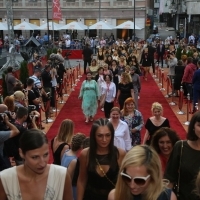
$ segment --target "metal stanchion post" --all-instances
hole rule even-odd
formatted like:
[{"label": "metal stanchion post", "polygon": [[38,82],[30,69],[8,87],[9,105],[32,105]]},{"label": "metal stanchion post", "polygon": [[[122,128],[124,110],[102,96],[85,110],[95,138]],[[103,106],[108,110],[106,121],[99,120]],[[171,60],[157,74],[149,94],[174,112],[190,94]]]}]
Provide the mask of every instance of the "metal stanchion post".
[{"label": "metal stanchion post", "polygon": [[78,66],[79,72],[79,76],[77,77],[81,78],[82,77],[81,73],[80,64],[81,61],[80,60],[76,61],[79,62]]},{"label": "metal stanchion post", "polygon": [[199,110],[198,107],[198,103],[195,103],[195,110],[198,111]]},{"label": "metal stanchion post", "polygon": [[174,94],[173,96],[174,92],[174,79],[172,79],[172,90],[171,103],[170,101],[169,105],[173,106],[177,104],[174,102]]},{"label": "metal stanchion post", "polygon": [[166,78],[167,86],[167,94],[164,96],[167,98],[169,98],[169,90],[170,82],[169,75],[167,75],[167,80]]},{"label": "metal stanchion post", "polygon": [[161,80],[161,67],[159,67],[158,70],[158,82],[159,80],[158,85],[162,85]]},{"label": "metal stanchion post", "polygon": [[188,92],[187,97],[187,120],[186,118],[187,121],[183,123],[183,124],[188,126],[190,124],[189,119],[189,109],[190,99],[190,95]]},{"label": "metal stanchion post", "polygon": [[155,79],[156,81],[160,80],[158,78],[159,74],[158,71],[159,67],[157,62],[155,68],[156,72]]},{"label": "metal stanchion post", "polygon": [[162,68],[161,75],[161,86],[160,90],[163,91],[165,91],[164,85],[163,81],[164,83],[164,70]]},{"label": "metal stanchion post", "polygon": [[180,115],[186,114],[182,111],[183,101],[183,86],[180,86],[180,90],[179,101],[179,111],[176,113]]}]

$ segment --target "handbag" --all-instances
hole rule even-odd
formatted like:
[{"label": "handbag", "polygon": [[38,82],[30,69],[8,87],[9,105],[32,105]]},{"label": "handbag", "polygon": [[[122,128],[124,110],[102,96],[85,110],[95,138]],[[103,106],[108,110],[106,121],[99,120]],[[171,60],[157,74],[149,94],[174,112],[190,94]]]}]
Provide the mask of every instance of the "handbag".
[{"label": "handbag", "polygon": [[101,95],[100,100],[100,107],[103,108],[105,103],[106,98],[106,94],[102,94],[104,95]]},{"label": "handbag", "polygon": [[180,188],[179,189],[180,183],[180,173],[181,163],[183,148],[183,139],[181,142],[180,158],[179,163],[178,174],[178,178],[177,182],[174,187],[173,190],[177,197],[177,200],[181,199],[180,198],[179,194]]}]

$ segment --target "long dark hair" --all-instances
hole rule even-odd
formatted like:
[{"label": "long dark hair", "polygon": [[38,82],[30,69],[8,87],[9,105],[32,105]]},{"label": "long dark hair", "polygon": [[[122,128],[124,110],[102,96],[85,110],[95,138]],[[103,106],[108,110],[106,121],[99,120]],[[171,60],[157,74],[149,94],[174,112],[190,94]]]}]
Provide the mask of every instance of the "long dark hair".
[{"label": "long dark hair", "polygon": [[117,167],[116,164],[116,160],[118,157],[119,153],[117,149],[114,145],[114,130],[113,126],[109,120],[105,118],[101,118],[97,120],[93,123],[90,133],[90,141],[89,154],[89,158],[88,167],[89,171],[94,171],[94,170],[96,167],[96,154],[97,148],[96,135],[97,129],[101,126],[107,126],[111,133],[111,140],[108,147],[109,151],[109,155],[110,167],[114,169]]},{"label": "long dark hair", "polygon": [[151,140],[151,145],[159,155],[161,153],[158,142],[159,142],[160,138],[165,137],[163,136],[168,136],[172,144],[172,148],[178,140],[180,140],[179,136],[177,134],[173,129],[166,127],[162,127],[158,130],[157,130],[153,137],[152,142]]},{"label": "long dark hair", "polygon": [[24,155],[27,151],[36,149],[41,147],[45,144],[48,144],[48,140],[45,134],[41,131],[37,129],[30,129],[26,131],[25,131],[22,135],[19,142],[19,146],[21,149]]}]

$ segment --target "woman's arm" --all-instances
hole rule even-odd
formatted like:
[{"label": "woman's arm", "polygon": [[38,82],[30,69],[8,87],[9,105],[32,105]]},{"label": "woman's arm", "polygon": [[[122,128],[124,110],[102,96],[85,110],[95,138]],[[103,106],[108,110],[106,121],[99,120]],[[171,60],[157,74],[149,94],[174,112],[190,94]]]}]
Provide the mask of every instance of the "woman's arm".
[{"label": "woman's arm", "polygon": [[[115,192],[115,189],[111,190],[108,196],[108,200],[115,200],[114,196]],[[172,200],[173,200],[173,199],[172,198]]]},{"label": "woman's arm", "polygon": [[141,144],[145,144],[147,140],[149,137],[149,131],[147,129],[144,136],[143,143]]},{"label": "woman's arm", "polygon": [[83,200],[83,196],[84,196],[85,189],[87,182],[87,177],[88,179],[87,172],[87,167],[88,163],[87,159],[89,150],[89,148],[87,148],[83,150],[82,151],[79,158],[80,163],[80,167],[78,179],[77,184],[77,200]]},{"label": "woman's arm", "polygon": [[74,173],[76,167],[77,159],[73,159],[70,163],[67,169],[69,174],[71,178],[71,181],[73,179]]},{"label": "woman's arm", "polygon": [[177,198],[173,191],[172,190],[170,200],[177,200]]},{"label": "woman's arm", "polygon": [[134,100],[134,89],[131,89],[131,95]]},{"label": "woman's arm", "polygon": [[118,89],[116,100],[117,103],[118,101],[118,99],[120,95],[121,91]]},{"label": "woman's arm", "polygon": [[3,200],[7,200],[7,196],[5,192],[2,184],[1,179],[0,180],[0,199]]},{"label": "woman's arm", "polygon": [[126,153],[123,149],[119,148],[118,147],[119,156],[118,161],[118,165],[121,166],[122,161],[126,154]]},{"label": "woman's arm", "polygon": [[63,200],[73,200],[73,196],[72,189],[71,179],[69,174],[67,171],[65,182],[65,184],[63,196]]}]

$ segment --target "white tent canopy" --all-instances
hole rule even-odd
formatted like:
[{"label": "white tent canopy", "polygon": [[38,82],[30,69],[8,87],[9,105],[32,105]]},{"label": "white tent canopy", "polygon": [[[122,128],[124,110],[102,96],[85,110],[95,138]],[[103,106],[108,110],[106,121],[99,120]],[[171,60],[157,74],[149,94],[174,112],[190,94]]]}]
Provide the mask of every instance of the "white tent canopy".
[{"label": "white tent canopy", "polygon": [[59,30],[66,30],[64,29],[71,30],[85,30],[89,28],[85,25],[81,23],[74,21],[72,22],[71,22],[68,24],[60,27]]},{"label": "white tent canopy", "polygon": [[[130,21],[127,21],[123,23],[113,28],[116,29],[134,29],[134,22]],[[135,28],[136,30],[140,30],[143,28],[141,28],[135,24]]]},{"label": "white tent canopy", "polygon": [[[54,22],[50,21],[52,22],[49,22],[49,30],[59,30],[61,26],[64,26],[62,24],[58,24]],[[46,24],[41,25],[38,30],[48,30],[48,23],[44,23]]]},{"label": "white tent canopy", "polygon": [[106,30],[112,30],[114,27],[111,25],[102,21],[100,21],[96,23],[90,26],[89,25],[89,29],[96,29],[99,30],[97,29]]},{"label": "white tent canopy", "polygon": [[26,22],[25,21],[21,23],[15,26],[14,25],[14,30],[38,30],[39,28],[40,27],[36,25],[28,22]]},{"label": "white tent canopy", "polygon": [[0,30],[8,30],[8,26],[7,23],[4,23],[0,22]]}]

